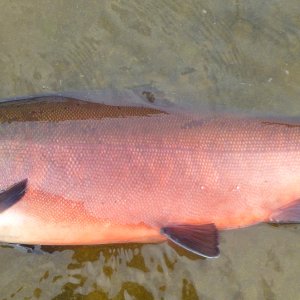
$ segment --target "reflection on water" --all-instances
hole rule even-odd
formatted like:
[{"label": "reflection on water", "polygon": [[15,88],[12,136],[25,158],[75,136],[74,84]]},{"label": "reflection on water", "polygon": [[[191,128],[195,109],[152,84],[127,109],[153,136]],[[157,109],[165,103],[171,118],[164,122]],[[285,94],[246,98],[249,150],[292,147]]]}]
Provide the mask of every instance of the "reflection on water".
[{"label": "reflection on water", "polygon": [[[176,103],[197,107],[204,103],[214,110],[238,108],[246,111],[279,112],[296,116],[300,115],[299,89],[300,71],[299,0],[283,1],[198,0],[126,1],[58,1],[46,0],[41,2],[16,0],[0,2],[0,96],[26,95],[48,91],[96,89],[111,87],[124,88],[152,83]],[[200,259],[165,243],[157,245],[132,245],[62,248],[45,248],[46,254],[25,253],[5,246],[0,248],[0,299],[89,299],[199,299],[203,300],[220,299],[298,299],[300,294],[299,276],[300,244],[300,228],[293,226],[272,227],[267,225],[261,225],[250,228],[221,233],[221,257],[214,260]]]},{"label": "reflection on water", "polygon": [[284,299],[287,293],[291,299],[296,299],[300,292],[297,277],[299,270],[297,262],[299,258],[300,244],[299,228],[295,225],[278,226],[261,225],[250,228],[225,232],[221,233],[221,256],[217,259],[203,259],[188,253],[181,249],[172,247],[166,243],[141,245],[137,244],[101,246],[63,247],[42,247],[44,254],[29,254],[2,246],[0,263],[2,268],[1,283],[1,299],[86,299],[90,300],[109,299]]},{"label": "reflection on water", "polygon": [[[185,299],[195,299],[197,295],[192,274],[181,267],[185,260],[194,261],[198,257],[185,253],[191,257],[181,257],[178,252],[165,244],[157,245],[147,245],[132,244],[128,245],[109,246],[55,247],[42,247],[44,254],[20,254],[20,250],[8,250],[7,246],[3,245],[3,253],[9,252],[14,254],[15,259],[27,260],[24,270],[10,268],[11,276],[19,275],[19,283],[12,294],[10,284],[1,291],[5,294],[8,289],[7,297],[15,299],[29,299],[33,298],[58,299],[158,299],[180,295]],[[34,278],[35,285],[30,284]]]}]

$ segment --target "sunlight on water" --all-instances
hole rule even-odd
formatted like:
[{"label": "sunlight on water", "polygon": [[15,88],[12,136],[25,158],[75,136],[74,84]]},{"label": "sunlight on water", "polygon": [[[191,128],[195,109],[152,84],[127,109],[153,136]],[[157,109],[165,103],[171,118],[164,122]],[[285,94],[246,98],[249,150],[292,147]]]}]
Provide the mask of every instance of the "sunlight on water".
[{"label": "sunlight on water", "polygon": [[[0,263],[2,267],[1,288],[1,299],[86,299],[90,300],[103,299],[217,299],[221,297],[233,299],[274,299],[283,297],[288,292],[293,298],[300,292],[297,278],[293,278],[290,274],[298,274],[298,265],[294,262],[298,259],[300,248],[300,239],[297,226],[293,225],[276,227],[267,225],[263,225],[240,230],[223,232],[221,236],[221,257],[217,259],[202,259],[165,243],[156,245],[152,244],[144,245],[135,244],[106,246],[64,247],[42,247],[43,254],[33,253],[29,254],[2,246]],[[283,279],[286,286],[281,286]]]},{"label": "sunlight on water", "polygon": [[[0,5],[0,76],[0,98],[54,91],[102,89],[111,87],[130,88],[150,84],[163,91],[172,102],[198,108],[204,105],[213,111],[240,109],[247,112],[274,112],[300,116],[300,62],[299,1],[214,1],[138,1],[47,1],[19,1],[2,1]],[[197,257],[166,243],[161,244],[76,247],[42,247],[43,253],[28,253],[3,244],[0,249],[0,300],[39,299],[54,300],[77,299],[81,300],[116,299],[199,299],[203,300],[226,299],[240,300],[267,299],[299,299],[300,291],[298,262],[300,258],[300,234],[298,226],[279,226],[260,225],[249,228],[221,233],[221,258],[210,260]]]}]

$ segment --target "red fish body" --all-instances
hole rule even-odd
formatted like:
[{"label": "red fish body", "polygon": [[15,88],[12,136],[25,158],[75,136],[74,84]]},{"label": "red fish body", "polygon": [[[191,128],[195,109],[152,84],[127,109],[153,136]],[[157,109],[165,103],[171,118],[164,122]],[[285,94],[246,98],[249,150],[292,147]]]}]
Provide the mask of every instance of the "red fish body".
[{"label": "red fish body", "polygon": [[212,224],[219,229],[228,229],[242,227],[269,220],[281,214],[281,209],[300,198],[300,126],[253,118],[204,117],[179,113],[166,113],[161,111],[134,107],[125,112],[123,108],[98,105],[97,110],[105,109],[105,115],[93,115],[95,107],[84,117],[78,118],[67,108],[65,116],[59,118],[43,116],[41,112],[31,118],[17,117],[7,118],[9,106],[0,107],[3,114],[0,125],[0,188],[5,190],[24,179],[28,180],[26,192],[22,198],[0,214],[0,241],[34,244],[94,244],[128,242],[150,242],[162,240],[166,238],[161,229],[179,225],[193,226]]}]

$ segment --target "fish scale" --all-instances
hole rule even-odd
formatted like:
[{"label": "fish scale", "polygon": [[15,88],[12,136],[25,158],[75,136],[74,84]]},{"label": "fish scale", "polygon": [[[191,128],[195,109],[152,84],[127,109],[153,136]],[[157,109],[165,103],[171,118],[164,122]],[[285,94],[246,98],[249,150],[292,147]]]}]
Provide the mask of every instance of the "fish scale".
[{"label": "fish scale", "polygon": [[[208,116],[150,108],[111,106],[86,102],[74,99],[45,97],[31,100],[16,107],[14,103],[3,103],[0,107],[0,184],[3,203],[0,215],[0,241],[47,245],[94,244],[130,242],[158,242],[167,238],[190,251],[209,257],[218,256],[218,230],[237,228],[272,220],[278,222],[294,222],[299,210],[297,201],[300,197],[300,128],[297,124],[270,119],[216,115]],[[18,116],[18,110],[24,111]]]}]

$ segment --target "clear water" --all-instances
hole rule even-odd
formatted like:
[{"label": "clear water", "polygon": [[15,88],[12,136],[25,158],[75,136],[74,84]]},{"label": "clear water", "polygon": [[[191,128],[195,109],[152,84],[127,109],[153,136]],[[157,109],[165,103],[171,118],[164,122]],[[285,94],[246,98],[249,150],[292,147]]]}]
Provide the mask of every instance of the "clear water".
[{"label": "clear water", "polygon": [[[208,106],[213,110],[237,109],[249,112],[278,113],[295,116],[300,116],[300,34],[299,1],[243,1],[239,0],[137,1],[100,1],[19,0],[0,2],[0,97],[5,97],[53,91],[98,89],[113,87],[122,89],[151,84],[165,93],[172,102],[195,107]],[[300,294],[299,276],[300,246],[300,226],[277,226],[259,225],[249,228],[221,233],[221,258],[214,260],[201,259],[165,243],[154,245],[132,245],[56,248],[47,248],[45,254],[31,254],[3,246],[0,249],[0,299],[202,299],[298,299]]]}]

